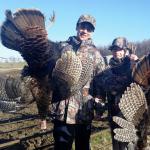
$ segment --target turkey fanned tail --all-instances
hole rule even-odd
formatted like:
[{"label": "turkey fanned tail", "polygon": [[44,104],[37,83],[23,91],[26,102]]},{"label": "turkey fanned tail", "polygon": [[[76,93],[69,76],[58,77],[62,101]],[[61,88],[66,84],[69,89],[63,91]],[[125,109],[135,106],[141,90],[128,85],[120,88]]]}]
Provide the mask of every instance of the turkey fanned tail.
[{"label": "turkey fanned tail", "polygon": [[150,85],[150,53],[149,55],[145,55],[136,65],[133,70],[132,74],[134,81],[143,86],[145,87],[143,88],[148,88]]},{"label": "turkey fanned tail", "polygon": [[10,49],[12,49],[18,51],[22,56],[29,66],[31,70],[34,70],[35,72],[49,62],[53,64],[53,68],[55,63],[59,56],[57,58],[57,55],[61,54],[58,52],[59,47],[57,41],[56,43],[49,40],[48,40],[47,36],[47,32],[45,28],[45,18],[43,14],[38,10],[34,9],[19,9],[19,10],[12,14],[13,13],[9,10],[6,11],[6,19],[3,23],[1,27],[1,41],[4,46]]}]

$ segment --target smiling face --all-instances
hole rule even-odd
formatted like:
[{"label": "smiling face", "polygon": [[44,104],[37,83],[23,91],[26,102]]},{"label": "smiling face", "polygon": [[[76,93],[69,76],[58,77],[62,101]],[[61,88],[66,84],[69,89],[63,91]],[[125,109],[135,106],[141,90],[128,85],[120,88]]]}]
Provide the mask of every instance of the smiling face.
[{"label": "smiling face", "polygon": [[83,23],[78,24],[76,29],[77,31],[77,37],[82,41],[87,40],[91,38],[93,31],[94,33],[94,28],[91,24],[87,22],[83,22]]},{"label": "smiling face", "polygon": [[115,59],[120,59],[124,58],[125,54],[125,51],[122,49],[118,50],[112,50],[112,54]]}]

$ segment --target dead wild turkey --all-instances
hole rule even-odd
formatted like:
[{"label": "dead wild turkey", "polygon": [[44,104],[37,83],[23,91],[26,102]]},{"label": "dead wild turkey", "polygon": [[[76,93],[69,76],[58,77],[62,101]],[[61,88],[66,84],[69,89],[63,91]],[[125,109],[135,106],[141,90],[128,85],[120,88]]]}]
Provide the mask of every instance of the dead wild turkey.
[{"label": "dead wild turkey", "polygon": [[[37,103],[39,110],[44,109],[42,110],[46,111],[45,107],[46,108],[52,97],[52,93],[56,101],[62,99],[67,98],[73,94],[79,89],[83,87],[88,80],[90,76],[91,70],[91,63],[83,60],[82,62],[72,49],[70,47],[66,47],[68,51],[62,51],[62,46],[61,42],[54,42],[48,39],[47,34],[45,27],[45,18],[43,14],[39,10],[33,9],[20,9],[13,13],[8,9],[5,14],[6,15],[6,19],[3,23],[1,27],[1,31],[0,35],[2,44],[6,47],[10,49],[18,51],[22,56],[27,63],[29,65],[23,68],[22,75],[23,78],[27,77],[31,77],[33,79],[30,85],[35,88],[31,88],[31,92],[33,96]],[[51,22],[55,20],[53,15]],[[44,107],[41,105],[46,105]],[[12,100],[16,101],[15,99]],[[45,100],[46,102],[42,101]],[[13,84],[13,82],[10,83]],[[59,95],[59,97],[56,96]]]},{"label": "dead wild turkey", "polygon": [[115,135],[114,138],[122,142],[132,142],[136,144],[135,149],[139,150],[143,150],[147,148],[148,147],[147,142],[147,138],[148,128],[150,125],[150,118],[149,120],[150,114],[150,54],[144,56],[136,65],[133,70],[132,74],[133,78],[136,83],[132,83],[123,94],[119,104],[119,107],[124,117],[124,118],[117,117],[113,117],[113,121],[117,123],[121,128],[118,128],[114,130]]},{"label": "dead wild turkey", "polygon": [[[12,14],[10,10],[6,10],[5,15],[6,15],[6,19],[3,23],[1,27],[1,41],[3,45],[10,49],[18,51],[22,56],[27,63],[28,65],[23,71],[23,76],[31,76],[35,79],[37,87],[38,91],[37,89],[34,95],[35,97],[36,94],[36,100],[39,100],[38,96],[42,97],[40,90],[44,89],[42,83],[46,80],[48,75],[51,74],[57,60],[60,56],[59,47],[58,49],[59,44],[48,40],[47,35],[47,33],[45,29],[45,20],[44,16],[40,11],[31,9],[21,9],[16,12],[17,13]],[[18,90],[21,86],[17,86],[23,83],[21,79],[21,78],[17,80],[17,79],[4,83],[6,84],[2,86],[3,91],[7,90],[7,98],[1,105],[2,107],[8,105],[7,109],[12,106],[16,106],[14,104],[15,103],[19,104],[17,100],[16,102],[16,97],[19,96],[20,98],[20,104],[23,103],[28,103],[27,99],[22,99],[23,95],[16,95],[12,98],[14,103],[13,104],[10,105],[10,102],[8,102],[10,98],[9,96],[14,92],[11,88]],[[48,63],[52,65],[49,65],[49,67],[48,72],[45,73],[43,68],[45,68]],[[29,92],[24,90],[26,94]],[[3,98],[3,95],[0,95],[1,98]],[[40,75],[41,72],[45,74]],[[8,78],[4,80],[8,81]],[[32,101],[32,97],[31,99],[29,101]],[[42,79],[40,78],[42,75]],[[14,85],[14,83],[18,83]],[[7,89],[4,87],[8,87]]]}]

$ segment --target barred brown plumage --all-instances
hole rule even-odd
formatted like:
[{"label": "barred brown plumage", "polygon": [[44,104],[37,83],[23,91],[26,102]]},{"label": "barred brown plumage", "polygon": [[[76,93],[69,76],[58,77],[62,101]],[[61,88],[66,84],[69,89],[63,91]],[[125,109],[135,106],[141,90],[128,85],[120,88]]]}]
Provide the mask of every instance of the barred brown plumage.
[{"label": "barred brown plumage", "polygon": [[126,120],[122,118],[115,116],[113,117],[113,121],[117,123],[120,127],[125,128],[129,130],[135,130],[135,127],[133,123]]},{"label": "barred brown plumage", "polygon": [[[82,87],[83,86],[85,85],[91,76],[92,70],[93,70],[93,66],[92,59],[88,56],[84,57],[86,56],[81,56],[79,54],[79,59],[81,57],[82,59],[81,58],[82,62],[81,60],[82,66],[82,70],[78,85]],[[84,53],[81,54],[84,55]]]},{"label": "barred brown plumage", "polygon": [[56,101],[61,99],[61,100],[71,96],[81,89],[87,82],[89,80],[92,70],[93,65],[90,59],[82,59],[82,62],[80,59],[75,53],[74,51],[68,50],[63,53],[61,59],[58,60],[55,67],[53,71],[52,78],[53,83],[54,81],[54,93],[56,92],[59,97],[58,96],[54,98]]},{"label": "barred brown plumage", "polygon": [[66,81],[68,81],[68,83],[71,87],[72,86],[78,83],[80,76],[82,68],[81,60],[80,60],[78,56],[77,57],[75,53],[72,49],[72,51],[67,51],[63,53],[60,59],[58,59],[58,60],[53,71],[52,76],[57,76],[57,78],[60,78]]},{"label": "barred brown plumage", "polygon": [[132,83],[127,89],[122,96],[121,101],[120,99],[119,107],[121,110],[121,111],[126,119],[131,122],[136,126],[140,121],[143,117],[143,115],[145,111],[147,108],[147,104],[146,99],[144,93],[141,88],[140,86],[135,83]]},{"label": "barred brown plumage", "polygon": [[88,57],[86,58],[82,58],[82,62],[81,60],[82,65],[82,69],[80,77],[78,82],[74,86],[73,85],[71,89],[72,93],[73,94],[80,89],[84,87],[89,79],[90,79],[93,68],[93,64],[91,59]]},{"label": "barred brown plumage", "polygon": [[[53,83],[54,81],[54,93],[56,88],[57,95],[62,96],[57,99],[67,99],[66,98],[71,96],[81,89],[87,82],[90,79],[93,67],[93,65],[92,61],[89,57],[80,59],[80,56],[77,56],[74,51],[70,50],[63,52],[61,59],[58,59],[58,60],[55,67],[53,71],[52,78]],[[56,99],[58,98],[54,98]]]},{"label": "barred brown plumage", "polygon": [[135,127],[138,127],[142,119],[144,119],[144,114],[148,108],[146,99],[145,95],[143,91],[139,85],[135,83],[131,83],[129,88],[128,86],[127,89],[122,96],[119,103],[119,107],[125,119],[118,117],[113,117],[113,121],[114,121],[122,128],[116,128],[114,131],[115,134],[114,138],[120,141],[125,142],[132,142],[138,139],[138,136],[136,135],[136,131]]},{"label": "barred brown plumage", "polygon": [[117,140],[123,142],[131,142],[131,141],[135,142],[137,139],[136,132],[133,130],[129,130],[125,128],[121,129],[122,128],[116,128],[118,129],[114,129],[115,136],[113,137]]},{"label": "barred brown plumage", "polygon": [[0,101],[0,111],[3,111],[3,112],[14,112],[14,111],[19,110],[19,107],[20,107],[20,109],[24,107],[20,107],[21,105],[18,105],[16,101],[18,101],[16,100],[16,101]]},{"label": "barred brown plumage", "polygon": [[2,77],[0,79],[0,93],[1,101],[13,101],[13,99],[8,97],[8,96],[5,89],[6,83],[6,78]]},{"label": "barred brown plumage", "polygon": [[115,134],[114,138],[119,141],[125,142],[129,142],[134,141],[134,143],[137,139],[136,131],[135,127],[133,123],[122,118],[115,116],[113,117],[113,121],[117,123],[121,128],[117,128],[113,130]]},{"label": "barred brown plumage", "polygon": [[30,103],[34,101],[33,98],[29,85],[27,85],[30,81],[29,77],[27,78],[22,79],[19,77],[18,76],[14,77],[4,76],[6,77],[0,77],[0,110],[3,111],[7,112],[8,111],[13,111],[24,108],[25,107]]}]

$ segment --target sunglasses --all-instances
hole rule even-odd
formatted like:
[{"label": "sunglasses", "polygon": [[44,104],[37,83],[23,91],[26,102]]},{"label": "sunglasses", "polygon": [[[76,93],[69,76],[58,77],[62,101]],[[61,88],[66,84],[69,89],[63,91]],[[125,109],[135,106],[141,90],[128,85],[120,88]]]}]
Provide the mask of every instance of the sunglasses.
[{"label": "sunglasses", "polygon": [[111,49],[111,51],[119,51],[124,50],[124,49],[117,46],[113,46]]},{"label": "sunglasses", "polygon": [[94,28],[93,27],[90,23],[84,22],[82,23],[78,26],[82,29],[86,29],[88,32],[94,32]]}]

